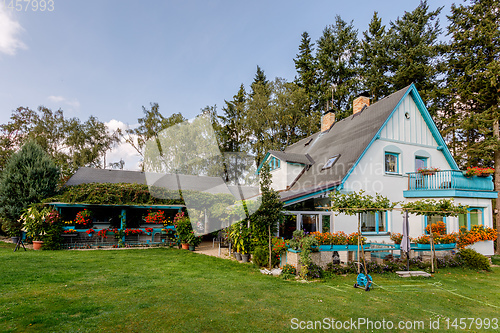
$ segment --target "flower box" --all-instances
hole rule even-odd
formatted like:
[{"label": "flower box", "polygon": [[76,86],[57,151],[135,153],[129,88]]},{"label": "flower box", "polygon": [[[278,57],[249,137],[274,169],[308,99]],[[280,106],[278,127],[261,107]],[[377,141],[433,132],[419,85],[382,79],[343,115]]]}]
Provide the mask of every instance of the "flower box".
[{"label": "flower box", "polygon": [[145,223],[140,225],[140,228],[149,228],[160,229],[164,228],[163,224],[162,224]]},{"label": "flower box", "polygon": [[[451,250],[455,248],[456,247],[456,243],[452,243],[448,244],[434,244],[435,249],[438,250]],[[430,250],[431,248],[431,244],[417,244],[417,248],[419,249]]]},{"label": "flower box", "polygon": [[479,177],[488,177],[492,174],[486,173],[482,173],[477,175]]},{"label": "flower box", "polygon": [[486,256],[490,256],[494,255],[494,241],[492,240],[488,240],[484,241],[480,241],[473,244],[467,246],[467,248],[473,249],[477,252]]},{"label": "flower box", "polygon": [[346,251],[347,249],[347,245],[320,245],[319,247],[319,251]]}]

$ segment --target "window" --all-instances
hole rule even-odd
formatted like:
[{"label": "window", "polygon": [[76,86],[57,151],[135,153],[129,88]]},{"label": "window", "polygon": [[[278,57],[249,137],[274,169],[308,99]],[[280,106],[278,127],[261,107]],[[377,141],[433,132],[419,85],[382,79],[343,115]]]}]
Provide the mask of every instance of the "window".
[{"label": "window", "polygon": [[332,167],[338,159],[340,155],[336,155],[336,156],[331,157],[325,164],[321,170],[324,170]]},{"label": "window", "polygon": [[469,230],[475,225],[479,226],[484,224],[483,208],[471,207],[472,208],[468,208],[468,213],[466,214],[461,214],[458,216],[459,220],[459,228],[465,228]]},{"label": "window", "polygon": [[416,156],[415,159],[415,171],[416,171],[422,168],[426,168],[427,166],[427,157]]},{"label": "window", "polygon": [[395,153],[386,152],[385,155],[385,172],[387,173],[391,173],[398,174],[399,172],[399,154]]},{"label": "window", "polygon": [[274,157],[268,160],[270,161],[268,162],[270,169],[270,171],[280,168],[280,160]]},{"label": "window", "polygon": [[386,215],[382,212],[372,212],[368,213],[362,213],[360,217],[361,229],[361,233],[385,233],[386,231],[384,215]]},{"label": "window", "polygon": [[302,214],[302,219],[301,230],[305,230],[304,231],[309,233],[318,231],[318,227],[319,215],[317,214],[304,214],[303,216]]}]

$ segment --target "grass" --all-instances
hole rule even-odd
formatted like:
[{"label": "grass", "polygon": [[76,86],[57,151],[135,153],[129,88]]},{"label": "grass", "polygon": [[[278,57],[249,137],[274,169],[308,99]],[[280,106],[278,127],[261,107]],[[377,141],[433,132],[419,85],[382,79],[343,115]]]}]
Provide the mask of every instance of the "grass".
[{"label": "grass", "polygon": [[462,269],[442,269],[431,279],[417,278],[403,279],[391,274],[373,276],[376,287],[370,292],[352,288],[356,276],[338,277],[321,282],[303,283],[262,275],[252,264],[243,264],[180,250],[161,249],[106,251],[23,251],[12,253],[13,245],[0,242],[0,332],[34,331],[95,332],[277,332],[291,331],[292,318],[302,321],[322,321],[324,317],[345,320],[364,318],[374,321],[424,321],[425,331],[437,331],[429,329],[429,319],[440,320],[440,328],[444,330],[446,318],[498,318],[500,307],[500,268],[496,267],[490,272],[478,272]]}]

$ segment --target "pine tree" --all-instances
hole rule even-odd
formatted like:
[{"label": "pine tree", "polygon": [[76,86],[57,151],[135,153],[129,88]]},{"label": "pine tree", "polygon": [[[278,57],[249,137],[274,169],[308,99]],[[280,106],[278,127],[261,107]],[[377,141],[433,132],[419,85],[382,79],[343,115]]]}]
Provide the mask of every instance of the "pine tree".
[{"label": "pine tree", "polygon": [[337,112],[337,118],[342,119],[352,113],[352,101],[358,92],[359,76],[359,42],[357,38],[358,31],[354,29],[353,22],[347,24],[340,16],[336,16],[334,24],[326,27],[323,31],[323,34],[317,42],[318,48],[316,56],[318,71],[318,109],[325,111],[329,108],[334,108]]},{"label": "pine tree", "polygon": [[389,90],[389,77],[387,76],[389,60],[387,50],[387,44],[385,27],[382,23],[382,19],[378,17],[378,13],[374,12],[368,31],[363,32],[364,38],[361,43],[361,55],[360,64],[362,68],[360,72],[363,82],[363,90],[369,92],[373,103],[388,94]]},{"label": "pine tree", "polygon": [[247,107],[246,103],[247,101],[245,89],[242,83],[238,91],[231,101],[225,101],[225,105],[222,109],[223,115],[219,117],[222,127],[222,142],[220,142],[221,148],[223,152],[235,152],[246,151],[245,147],[248,143],[248,128],[246,127],[247,115]]},{"label": "pine tree", "polygon": [[50,156],[38,145],[31,141],[24,145],[21,149],[10,158],[2,174],[0,185],[0,215],[3,221],[2,228],[13,236],[17,236],[21,229],[21,223],[18,221],[23,210],[33,203],[38,203],[49,196],[54,194],[59,178],[59,169]]},{"label": "pine tree", "polygon": [[256,163],[258,166],[269,149],[272,149],[274,133],[275,135],[276,118],[273,113],[272,102],[272,88],[265,75],[264,71],[257,65],[257,72],[251,86],[251,93],[249,94],[248,105],[248,118],[247,125],[253,138],[251,142],[252,150],[256,158]]},{"label": "pine tree", "polygon": [[438,42],[438,38],[441,33],[438,16],[443,7],[438,8],[434,11],[429,11],[429,7],[426,0],[423,0],[414,11],[405,13],[402,18],[398,18],[395,22],[390,23],[391,26],[388,33],[388,49],[390,58],[389,69],[392,75],[392,91],[398,90],[413,83],[416,85],[422,98],[428,107],[431,114],[435,114],[436,109],[432,104],[433,93],[438,89],[438,80],[439,74],[437,64],[442,47]]},{"label": "pine tree", "polygon": [[498,0],[485,0],[483,1],[474,1],[472,6],[452,6],[452,13],[448,30],[452,38],[448,59],[448,77],[450,89],[450,93],[453,98],[451,104],[455,110],[460,126],[457,132],[458,140],[462,143],[459,147],[457,157],[465,162],[464,166],[492,166],[494,162],[492,156],[499,149],[498,140],[493,132],[494,121],[498,120],[500,99],[499,94],[500,85],[496,81],[499,75],[498,67],[500,62],[500,9]]},{"label": "pine tree", "polygon": [[313,54],[314,50],[314,43],[311,43],[311,38],[307,32],[303,32],[301,36],[302,36],[301,43],[299,46],[299,52],[294,60],[296,70],[298,75],[295,81],[298,86],[304,89],[308,96],[310,101],[310,108],[314,107],[313,106],[316,92],[316,62]]},{"label": "pine tree", "polygon": [[[461,155],[467,166],[495,166],[495,190],[500,191],[500,135],[499,131],[500,101],[500,0],[472,0],[470,6],[452,5],[452,14],[448,17],[450,21],[448,32],[452,38],[450,48],[448,73],[452,105],[460,116],[460,126],[457,130],[460,150],[457,154]],[[496,213],[496,227],[500,231],[500,214]],[[500,253],[500,236],[497,240],[497,253]],[[496,209],[500,211],[500,200],[496,200]]]}]

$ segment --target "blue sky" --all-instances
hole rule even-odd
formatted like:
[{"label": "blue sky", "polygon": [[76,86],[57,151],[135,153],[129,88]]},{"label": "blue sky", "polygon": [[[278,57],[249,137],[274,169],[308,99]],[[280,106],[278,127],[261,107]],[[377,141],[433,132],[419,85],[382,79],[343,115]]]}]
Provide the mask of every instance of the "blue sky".
[{"label": "blue sky", "polygon": [[[188,118],[196,116],[204,106],[217,104],[218,111],[237,91],[242,82],[247,89],[252,80],[258,64],[264,69],[268,78],[282,77],[292,81],[295,75],[293,59],[298,51],[302,31],[308,31],[314,41],[319,38],[324,27],[333,23],[337,14],[347,21],[353,21],[360,33],[366,30],[374,11],[378,11],[385,25],[419,5],[420,0],[392,1],[314,1],[277,0],[265,1],[205,0],[161,1],[93,0],[80,1],[53,0],[53,12],[29,9],[21,11],[7,8],[11,0],[0,0],[0,123],[7,123],[13,110],[20,106],[36,109],[40,104],[53,109],[63,109],[67,117],[78,117],[84,121],[92,114],[102,121],[133,126],[142,114],[142,107],[154,102],[159,103],[161,112],[167,116],[178,111]],[[445,5],[441,19],[441,27],[446,25],[445,15],[449,13],[452,0],[429,0],[431,10]]]}]

